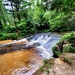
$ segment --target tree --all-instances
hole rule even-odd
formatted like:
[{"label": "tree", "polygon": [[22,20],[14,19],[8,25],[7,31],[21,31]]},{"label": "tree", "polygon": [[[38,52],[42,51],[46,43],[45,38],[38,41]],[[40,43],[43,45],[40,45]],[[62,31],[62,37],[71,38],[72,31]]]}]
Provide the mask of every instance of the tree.
[{"label": "tree", "polygon": [[2,4],[2,0],[0,0],[0,28],[4,28],[4,25],[6,25],[5,15],[4,10],[5,12],[3,5]]}]

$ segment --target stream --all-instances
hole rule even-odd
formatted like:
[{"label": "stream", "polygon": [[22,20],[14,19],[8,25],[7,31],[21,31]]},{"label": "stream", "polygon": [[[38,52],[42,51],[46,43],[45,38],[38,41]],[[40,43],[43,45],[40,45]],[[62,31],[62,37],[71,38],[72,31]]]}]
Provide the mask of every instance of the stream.
[{"label": "stream", "polygon": [[59,40],[60,39],[60,35],[57,35],[49,33],[38,33],[36,34],[35,34],[20,40],[10,40],[0,41],[0,75],[31,75],[38,69],[43,65],[43,60],[45,59],[49,59],[53,57],[52,47],[56,45],[56,44]]}]

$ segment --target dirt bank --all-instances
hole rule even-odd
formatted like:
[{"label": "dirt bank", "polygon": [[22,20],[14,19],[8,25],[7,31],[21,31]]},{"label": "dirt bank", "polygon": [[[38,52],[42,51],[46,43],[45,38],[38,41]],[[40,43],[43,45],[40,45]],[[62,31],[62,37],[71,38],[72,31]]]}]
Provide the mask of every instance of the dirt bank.
[{"label": "dirt bank", "polygon": [[47,69],[46,70],[47,66],[42,67],[43,68],[42,72],[41,69],[40,69],[33,74],[34,75],[75,75],[75,54],[73,53],[65,53],[67,54],[62,54],[59,58],[53,59],[52,58],[53,64],[49,64],[50,60],[48,63],[45,63],[49,65],[48,66],[51,65],[51,67]]}]

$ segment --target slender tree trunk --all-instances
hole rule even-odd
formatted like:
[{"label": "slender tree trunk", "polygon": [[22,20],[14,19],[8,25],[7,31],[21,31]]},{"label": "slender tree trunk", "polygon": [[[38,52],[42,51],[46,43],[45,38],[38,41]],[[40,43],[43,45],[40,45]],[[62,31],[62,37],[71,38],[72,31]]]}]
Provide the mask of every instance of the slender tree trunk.
[{"label": "slender tree trunk", "polygon": [[13,6],[13,1],[11,0],[11,1],[12,13],[13,14],[14,22],[14,23],[16,27],[15,15],[15,14]]},{"label": "slender tree trunk", "polygon": [[20,4],[19,0],[14,4],[16,4],[15,8],[16,6],[17,17],[19,21],[21,20],[19,12],[20,6]]},{"label": "slender tree trunk", "polygon": [[[2,0],[0,0],[0,24],[3,26],[0,26],[0,27],[4,28],[4,25],[6,25],[6,21],[5,16],[6,18],[4,11],[5,13],[4,8],[2,2]],[[2,23],[1,21],[2,19]]]}]

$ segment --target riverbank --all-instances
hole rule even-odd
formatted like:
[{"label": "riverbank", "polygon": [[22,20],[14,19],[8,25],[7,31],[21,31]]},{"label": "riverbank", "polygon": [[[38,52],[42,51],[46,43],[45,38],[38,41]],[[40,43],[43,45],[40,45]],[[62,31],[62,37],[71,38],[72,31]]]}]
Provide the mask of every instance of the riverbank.
[{"label": "riverbank", "polygon": [[[75,53],[64,53],[66,54],[61,54],[59,58],[55,58],[50,60],[46,63],[47,64],[41,67],[43,68],[41,68],[34,73],[33,75],[75,75]],[[47,67],[47,65],[48,65],[48,66]],[[49,66],[50,66],[50,67],[49,68]]]}]

